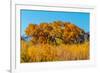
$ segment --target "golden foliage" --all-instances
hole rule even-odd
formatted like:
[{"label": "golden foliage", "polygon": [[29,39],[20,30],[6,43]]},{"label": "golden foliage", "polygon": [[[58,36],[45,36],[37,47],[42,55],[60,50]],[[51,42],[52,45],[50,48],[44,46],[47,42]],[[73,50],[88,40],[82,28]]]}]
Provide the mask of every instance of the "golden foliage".
[{"label": "golden foliage", "polygon": [[36,25],[32,24],[29,24],[29,25],[26,29],[25,31],[26,35],[30,36],[31,35],[33,34],[35,29],[36,29]]},{"label": "golden foliage", "polygon": [[[73,39],[73,41],[77,39],[79,36],[84,34],[84,31],[73,24],[67,22],[55,21],[51,23],[41,23],[38,25],[32,24],[28,24],[30,25],[26,28],[25,32],[27,36],[31,36],[33,38],[37,38],[36,44],[37,43],[47,43],[48,40],[52,38],[49,37],[54,37],[54,40],[56,38],[60,38],[60,40],[64,41],[62,42],[66,44],[66,41],[68,44],[68,41],[72,41]],[[44,40],[41,39],[42,37],[43,39]],[[35,40],[33,39],[32,39],[33,41]]]}]

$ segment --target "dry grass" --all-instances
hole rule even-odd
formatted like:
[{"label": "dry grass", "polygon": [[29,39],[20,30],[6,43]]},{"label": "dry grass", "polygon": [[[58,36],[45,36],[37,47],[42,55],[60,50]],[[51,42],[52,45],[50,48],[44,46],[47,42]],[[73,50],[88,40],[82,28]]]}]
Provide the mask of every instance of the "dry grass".
[{"label": "dry grass", "polygon": [[21,44],[22,44],[21,51],[21,63],[28,62],[40,62],[55,61],[66,61],[71,60],[69,61],[74,60],[85,60],[89,59],[89,42],[85,42],[81,44],[66,44],[68,45],[62,44],[57,46],[55,45],[45,44],[41,44],[33,45],[29,47],[28,48],[28,44],[22,41]]}]

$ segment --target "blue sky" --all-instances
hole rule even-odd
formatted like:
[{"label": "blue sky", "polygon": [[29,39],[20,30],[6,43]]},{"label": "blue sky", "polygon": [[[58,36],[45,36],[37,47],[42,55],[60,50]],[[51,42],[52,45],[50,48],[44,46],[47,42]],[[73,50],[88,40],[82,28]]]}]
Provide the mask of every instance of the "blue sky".
[{"label": "blue sky", "polygon": [[30,23],[36,24],[40,24],[42,22],[47,22],[47,23],[55,21],[60,21],[58,20],[66,22],[70,22],[83,29],[87,32],[91,31],[89,30],[90,18],[90,14],[89,13],[77,12],[66,12],[52,11],[47,11],[37,10],[39,11],[35,10],[21,10],[20,14],[21,12],[21,35],[24,35],[26,33],[24,32],[26,28],[29,24]]}]

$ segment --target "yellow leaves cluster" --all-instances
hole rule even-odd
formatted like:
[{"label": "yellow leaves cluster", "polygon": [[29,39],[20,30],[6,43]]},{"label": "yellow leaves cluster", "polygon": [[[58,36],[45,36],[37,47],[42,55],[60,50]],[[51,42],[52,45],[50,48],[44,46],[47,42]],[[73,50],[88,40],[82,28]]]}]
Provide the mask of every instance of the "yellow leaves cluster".
[{"label": "yellow leaves cluster", "polygon": [[33,34],[35,29],[36,29],[36,25],[30,24],[29,25],[26,29],[25,31],[26,35],[30,36],[31,35]]}]

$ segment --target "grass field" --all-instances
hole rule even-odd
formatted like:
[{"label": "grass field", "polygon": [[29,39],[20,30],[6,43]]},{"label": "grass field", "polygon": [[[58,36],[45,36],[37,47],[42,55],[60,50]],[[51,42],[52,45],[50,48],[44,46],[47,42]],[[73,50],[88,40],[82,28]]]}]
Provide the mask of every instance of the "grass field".
[{"label": "grass field", "polygon": [[84,42],[80,44],[61,44],[57,46],[55,45],[45,44],[41,44],[31,45],[31,46],[27,43],[23,41],[21,41],[21,45],[22,43],[21,48],[21,63],[25,63],[28,62],[26,63],[30,62],[28,63],[33,62],[40,62],[55,61],[65,61],[80,60],[85,60],[89,59],[89,42]]}]

